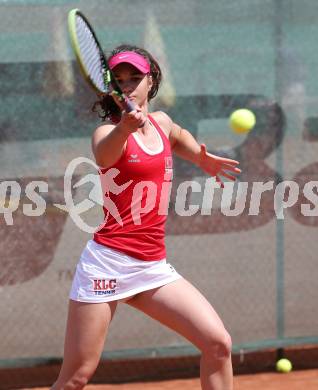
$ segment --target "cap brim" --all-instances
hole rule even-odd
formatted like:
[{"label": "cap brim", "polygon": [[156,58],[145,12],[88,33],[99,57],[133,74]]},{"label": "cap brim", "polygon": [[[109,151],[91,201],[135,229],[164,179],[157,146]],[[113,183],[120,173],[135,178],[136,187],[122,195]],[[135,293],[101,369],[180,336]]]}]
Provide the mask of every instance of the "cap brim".
[{"label": "cap brim", "polygon": [[141,73],[146,74],[150,72],[150,66],[146,59],[142,56],[137,53],[133,52],[122,52],[124,53],[119,53],[111,58],[109,61],[109,66],[111,70],[115,68],[118,65],[122,63],[128,63],[130,64],[140,71]]}]

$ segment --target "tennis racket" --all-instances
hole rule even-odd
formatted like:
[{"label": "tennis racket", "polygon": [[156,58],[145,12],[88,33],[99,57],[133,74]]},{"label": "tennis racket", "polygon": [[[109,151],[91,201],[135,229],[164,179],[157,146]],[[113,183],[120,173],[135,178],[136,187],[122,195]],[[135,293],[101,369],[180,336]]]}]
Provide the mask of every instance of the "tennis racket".
[{"label": "tennis racket", "polygon": [[110,91],[110,86],[112,86],[114,91],[123,105],[126,112],[134,111],[134,104],[124,95],[108,65],[107,61],[100,44],[92,27],[87,19],[79,9],[72,9],[68,15],[68,26],[71,43],[81,70],[82,74],[93,90],[99,94],[108,94]]}]

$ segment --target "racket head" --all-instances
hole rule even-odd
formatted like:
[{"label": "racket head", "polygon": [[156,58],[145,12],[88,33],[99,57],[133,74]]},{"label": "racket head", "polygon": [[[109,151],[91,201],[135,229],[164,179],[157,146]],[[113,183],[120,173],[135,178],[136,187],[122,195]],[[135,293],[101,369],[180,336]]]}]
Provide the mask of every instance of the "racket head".
[{"label": "racket head", "polygon": [[109,67],[101,46],[93,29],[86,17],[79,9],[72,9],[68,15],[68,26],[71,43],[77,60],[80,66],[81,71],[84,77],[91,87],[99,94],[106,94],[110,92],[110,84],[112,86],[127,112],[133,111],[134,107],[132,103],[123,93],[112,73]]},{"label": "racket head", "polygon": [[110,77],[106,59],[103,53],[95,33],[87,19],[79,9],[72,9],[68,15],[68,26],[71,43],[77,60],[83,75],[86,80],[95,91],[95,92],[103,94],[108,93],[109,89]]}]

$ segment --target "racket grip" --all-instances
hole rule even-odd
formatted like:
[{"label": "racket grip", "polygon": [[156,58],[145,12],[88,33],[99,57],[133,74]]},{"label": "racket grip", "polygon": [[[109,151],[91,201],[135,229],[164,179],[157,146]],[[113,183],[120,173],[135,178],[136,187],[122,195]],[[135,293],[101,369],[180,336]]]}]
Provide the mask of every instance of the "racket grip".
[{"label": "racket grip", "polygon": [[[126,112],[128,113],[136,109],[135,108],[134,102],[133,104],[125,95],[124,97],[124,101],[122,103]],[[146,124],[146,120],[141,126],[142,127]]]},{"label": "racket grip", "polygon": [[128,113],[134,110],[135,108],[134,104],[133,104],[125,95],[124,100],[122,103],[126,112]]}]

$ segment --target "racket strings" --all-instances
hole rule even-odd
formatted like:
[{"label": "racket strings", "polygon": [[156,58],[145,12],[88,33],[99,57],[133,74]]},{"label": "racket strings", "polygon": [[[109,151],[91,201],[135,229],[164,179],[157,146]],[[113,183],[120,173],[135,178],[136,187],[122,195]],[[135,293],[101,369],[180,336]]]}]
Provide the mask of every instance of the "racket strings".
[{"label": "racket strings", "polygon": [[79,44],[83,62],[86,68],[87,72],[89,76],[93,82],[101,91],[106,92],[104,81],[103,70],[103,65],[100,53],[100,49],[90,29],[85,22],[80,16],[77,16],[76,21],[76,29],[78,41]]}]

